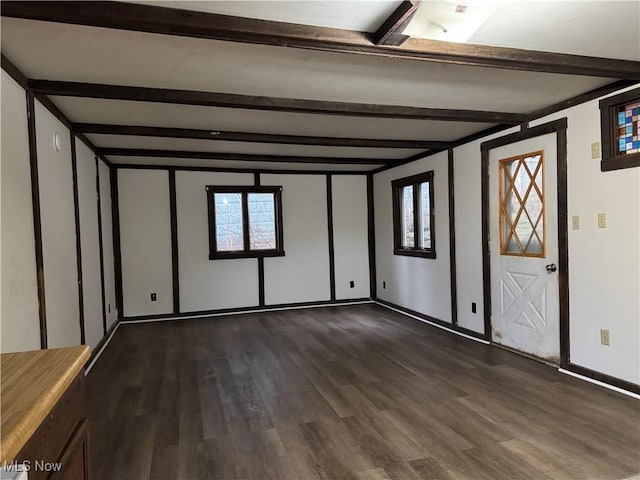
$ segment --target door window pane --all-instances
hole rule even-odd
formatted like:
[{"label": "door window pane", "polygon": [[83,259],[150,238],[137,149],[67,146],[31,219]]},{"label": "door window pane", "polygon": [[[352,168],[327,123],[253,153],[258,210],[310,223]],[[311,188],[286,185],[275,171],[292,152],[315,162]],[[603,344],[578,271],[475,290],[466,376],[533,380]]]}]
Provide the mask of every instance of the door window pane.
[{"label": "door window pane", "polygon": [[274,194],[270,193],[248,193],[248,200],[249,226],[250,250],[263,250],[276,249],[276,232],[275,203]]},{"label": "door window pane", "polygon": [[500,226],[501,254],[506,255],[535,256],[544,256],[544,184],[543,179],[544,171],[543,152],[538,152],[500,161]]},{"label": "door window pane", "polygon": [[221,252],[232,251],[240,251],[244,250],[243,237],[242,197],[241,193],[214,193],[214,199],[216,234],[216,240],[217,250]]},{"label": "door window pane", "polygon": [[401,246],[404,248],[411,248],[415,247],[414,224],[414,208],[413,185],[409,186],[402,187],[401,210]]}]

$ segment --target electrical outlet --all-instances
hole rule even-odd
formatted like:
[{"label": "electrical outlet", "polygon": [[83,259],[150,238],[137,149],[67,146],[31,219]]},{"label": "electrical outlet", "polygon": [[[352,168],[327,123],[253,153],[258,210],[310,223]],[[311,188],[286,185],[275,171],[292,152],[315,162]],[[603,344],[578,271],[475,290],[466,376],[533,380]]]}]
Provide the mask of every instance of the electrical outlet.
[{"label": "electrical outlet", "polygon": [[472,302],[471,306],[471,310],[474,315],[477,311],[477,309],[476,302]]},{"label": "electrical outlet", "polygon": [[600,338],[601,344],[606,346],[610,346],[610,331],[607,329],[601,329],[600,332]]},{"label": "electrical outlet", "polygon": [[600,142],[595,142],[591,144],[591,157],[592,159],[596,159],[600,158]]},{"label": "electrical outlet", "polygon": [[386,281],[383,281],[383,289],[386,289]]},{"label": "electrical outlet", "polygon": [[150,296],[152,302],[153,302],[157,301],[157,297],[156,293],[151,293]]},{"label": "electrical outlet", "polygon": [[573,215],[572,218],[572,229],[575,230],[579,230],[580,228],[580,216],[578,215]]},{"label": "electrical outlet", "polygon": [[349,282],[350,288],[354,288],[355,287],[355,283],[353,280]]},{"label": "electrical outlet", "polygon": [[607,228],[607,224],[606,215],[605,213],[598,213],[597,216],[597,224],[599,229],[602,229]]}]

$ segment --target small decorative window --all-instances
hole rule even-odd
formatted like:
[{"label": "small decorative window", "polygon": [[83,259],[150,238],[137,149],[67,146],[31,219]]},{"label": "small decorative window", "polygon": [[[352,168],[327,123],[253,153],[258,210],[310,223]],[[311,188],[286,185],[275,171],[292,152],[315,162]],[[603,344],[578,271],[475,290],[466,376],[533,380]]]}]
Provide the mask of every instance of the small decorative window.
[{"label": "small decorative window", "polygon": [[640,166],[640,88],[600,100],[602,157],[601,170],[605,171]]},{"label": "small decorative window", "polygon": [[419,257],[435,258],[434,200],[433,183],[433,170],[426,173],[392,181],[393,203],[394,238],[394,253],[398,255],[421,256]]},{"label": "small decorative window", "polygon": [[543,152],[539,151],[505,159],[499,161],[499,219],[501,254],[505,255],[535,257],[545,257],[544,163]]},{"label": "small decorative window", "polygon": [[208,202],[210,259],[262,257],[284,255],[283,245],[281,187],[263,186],[206,186]]}]

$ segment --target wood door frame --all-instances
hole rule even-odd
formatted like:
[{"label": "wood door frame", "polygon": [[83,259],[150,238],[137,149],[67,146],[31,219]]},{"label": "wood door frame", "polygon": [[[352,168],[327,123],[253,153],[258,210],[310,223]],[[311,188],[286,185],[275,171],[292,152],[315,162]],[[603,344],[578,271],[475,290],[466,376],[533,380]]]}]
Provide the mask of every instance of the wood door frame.
[{"label": "wood door frame", "polygon": [[489,159],[491,150],[500,147],[552,133],[556,133],[557,163],[558,252],[559,298],[560,350],[560,367],[569,366],[570,360],[569,337],[569,282],[568,259],[568,222],[567,183],[567,117],[530,128],[525,126],[521,131],[481,143],[481,162],[482,234],[483,278],[484,313],[484,333],[486,340],[492,342],[491,327],[491,275],[489,241],[489,209],[490,205],[489,178]]}]

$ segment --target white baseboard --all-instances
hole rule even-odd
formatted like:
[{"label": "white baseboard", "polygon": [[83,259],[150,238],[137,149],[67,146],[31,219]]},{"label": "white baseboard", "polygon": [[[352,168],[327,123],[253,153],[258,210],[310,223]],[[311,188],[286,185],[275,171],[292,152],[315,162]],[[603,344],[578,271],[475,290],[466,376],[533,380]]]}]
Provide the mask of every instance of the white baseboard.
[{"label": "white baseboard", "polygon": [[471,336],[461,332],[427,320],[399,309],[393,307],[377,301],[373,302],[383,307],[402,314],[409,317],[438,328],[462,337],[484,344],[488,345],[491,343],[486,340]]},{"label": "white baseboard", "polygon": [[223,316],[240,315],[255,313],[260,313],[289,310],[299,310],[313,308],[335,307],[344,306],[366,304],[375,303],[371,300],[361,300],[363,301],[319,304],[315,305],[294,306],[286,306],[270,308],[266,307],[262,309],[243,310],[228,312],[212,313],[183,316],[174,316],[168,315],[164,317],[150,319],[132,320],[125,320],[120,323],[127,324],[133,324],[181,320],[194,319]]},{"label": "white baseboard", "polygon": [[640,395],[618,387],[605,383],[571,371],[567,370],[563,368],[559,368],[558,372],[580,379],[587,382],[592,383],[611,390],[624,394],[633,398],[640,399]]},{"label": "white baseboard", "polygon": [[85,371],[85,375],[88,374],[93,367],[96,362],[104,351],[118,329],[121,323],[118,321],[114,329],[112,330],[107,339],[104,343],[100,348],[98,352],[86,368]]}]

